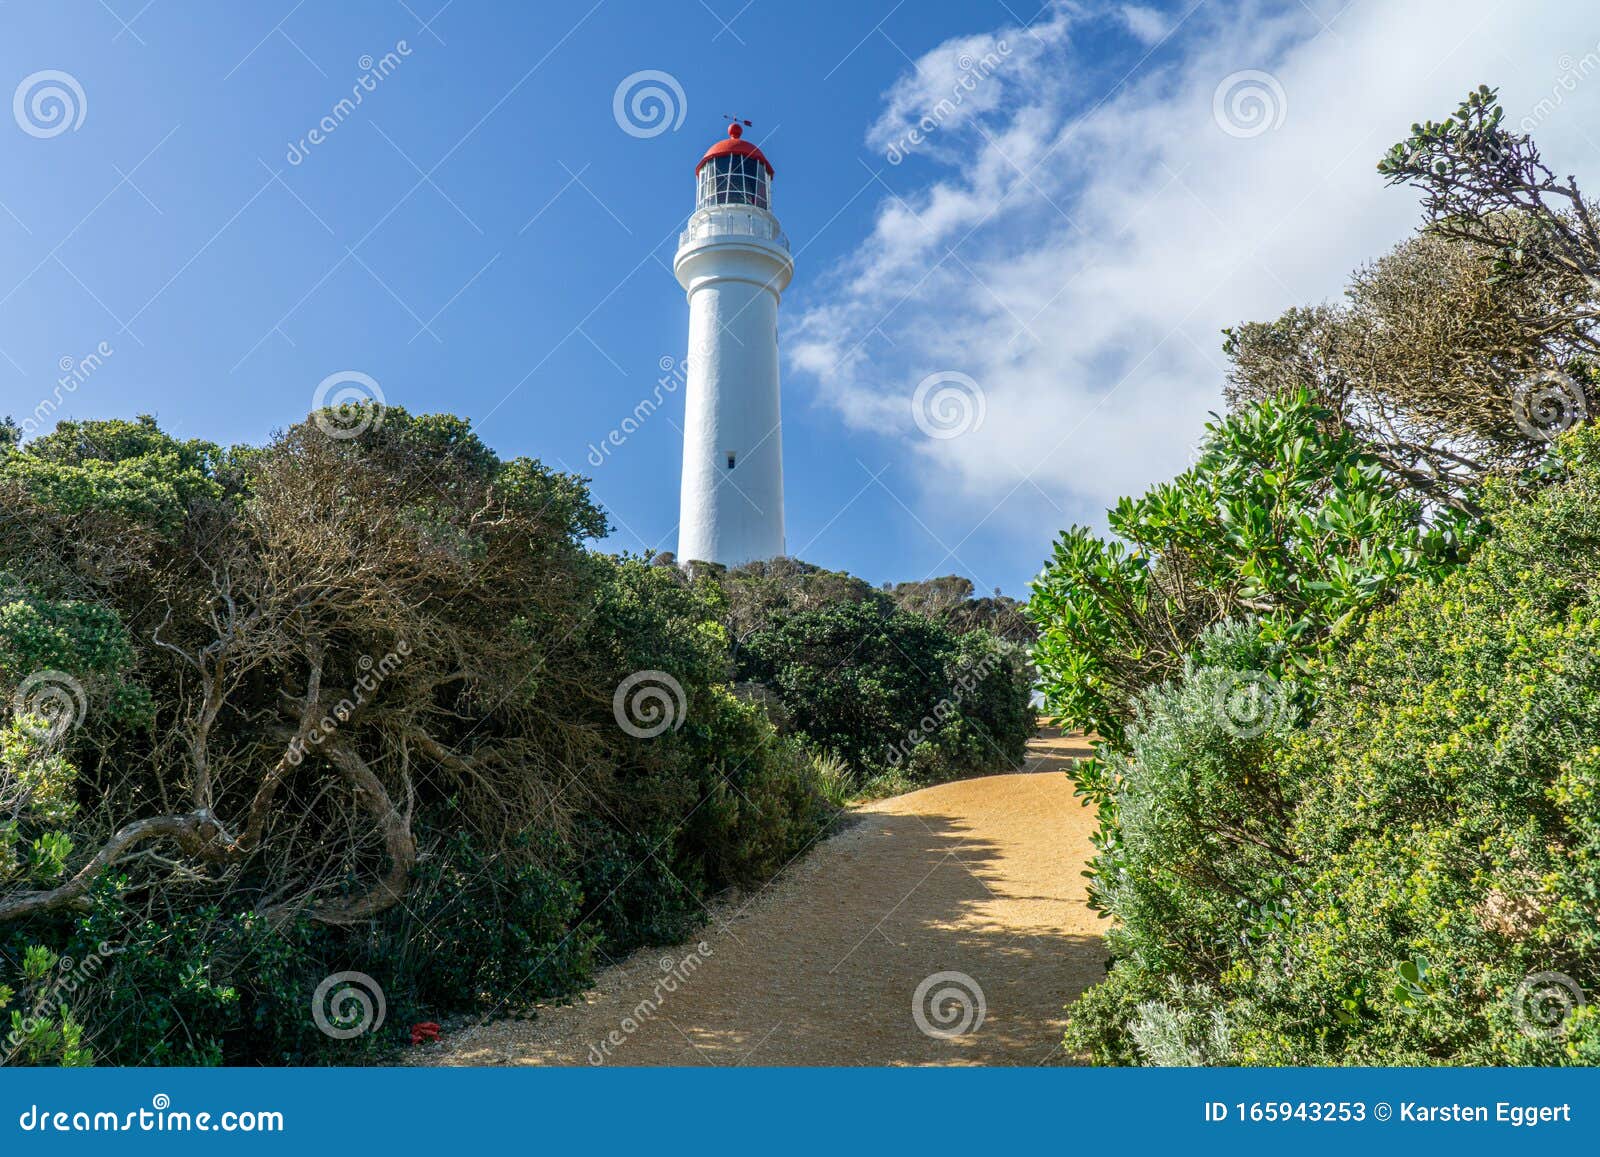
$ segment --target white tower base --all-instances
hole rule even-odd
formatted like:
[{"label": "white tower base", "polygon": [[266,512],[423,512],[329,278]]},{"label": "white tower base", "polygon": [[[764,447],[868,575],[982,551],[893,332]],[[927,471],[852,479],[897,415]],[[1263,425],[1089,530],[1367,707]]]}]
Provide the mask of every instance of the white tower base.
[{"label": "white tower base", "polygon": [[673,270],[688,296],[690,320],[678,562],[706,561],[732,566],[785,554],[777,315],[781,293],[792,278],[793,266],[786,240],[770,212],[747,205],[717,205],[697,210],[681,239]]}]

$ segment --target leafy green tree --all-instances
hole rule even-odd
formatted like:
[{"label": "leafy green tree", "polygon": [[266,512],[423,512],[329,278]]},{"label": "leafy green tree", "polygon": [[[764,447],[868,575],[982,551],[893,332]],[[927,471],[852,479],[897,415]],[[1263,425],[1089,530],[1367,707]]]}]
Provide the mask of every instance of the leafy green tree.
[{"label": "leafy green tree", "polygon": [[1095,732],[1117,747],[1124,744],[1138,691],[1175,677],[1205,629],[1231,618],[1252,616],[1266,642],[1283,644],[1271,675],[1294,674],[1310,656],[1344,634],[1365,610],[1410,581],[1430,581],[1453,565],[1475,538],[1474,521],[1447,513],[1432,518],[1347,431],[1328,427],[1326,414],[1303,392],[1285,400],[1268,399],[1213,423],[1200,460],[1191,470],[1137,498],[1124,498],[1108,513],[1111,541],[1078,526],[1063,533],[1034,588],[1028,611],[1040,630],[1033,652],[1048,709],[1067,724]]}]

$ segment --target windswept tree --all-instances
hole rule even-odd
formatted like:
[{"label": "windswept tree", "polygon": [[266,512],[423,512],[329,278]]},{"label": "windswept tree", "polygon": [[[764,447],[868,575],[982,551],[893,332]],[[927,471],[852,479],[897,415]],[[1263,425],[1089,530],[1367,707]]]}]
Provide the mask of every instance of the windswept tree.
[{"label": "windswept tree", "polygon": [[[76,837],[69,870],[47,884],[10,890],[0,900],[0,920],[73,904],[111,867],[185,864],[183,870],[219,881],[260,870],[265,910],[340,924],[372,917],[400,900],[418,853],[412,818],[424,798],[456,797],[482,831],[510,834],[540,815],[559,817],[558,780],[601,761],[604,699],[573,657],[597,585],[579,540],[603,531],[603,519],[574,481],[528,461],[499,462],[455,419],[418,419],[394,409],[360,439],[330,438],[314,421],[292,428],[267,449],[230,458],[212,448],[177,444],[146,422],[71,425],[0,461],[8,521],[24,532],[6,536],[4,567],[25,592],[10,608],[13,620],[115,621],[123,669],[108,674],[61,647],[51,676],[64,686],[97,687],[112,673],[161,706],[138,764],[123,762],[130,747],[92,730],[102,748],[74,756],[95,784],[96,817]],[[85,703],[85,722],[122,718],[110,690]],[[87,525],[104,558],[80,560],[62,548]],[[33,675],[12,634],[10,680]]]},{"label": "windswept tree", "polygon": [[1291,309],[1273,322],[1242,325],[1228,331],[1225,348],[1232,361],[1226,395],[1235,407],[1308,388],[1336,422],[1351,430],[1394,476],[1432,506],[1477,513],[1482,484],[1495,473],[1520,473],[1545,461],[1553,439],[1576,422],[1595,417],[1600,366],[1600,257],[1595,212],[1571,176],[1557,181],[1530,136],[1509,131],[1493,89],[1479,88],[1444,122],[1415,125],[1409,139],[1394,146],[1378,168],[1392,182],[1421,190],[1425,215],[1423,231],[1354,274],[1343,303]]}]

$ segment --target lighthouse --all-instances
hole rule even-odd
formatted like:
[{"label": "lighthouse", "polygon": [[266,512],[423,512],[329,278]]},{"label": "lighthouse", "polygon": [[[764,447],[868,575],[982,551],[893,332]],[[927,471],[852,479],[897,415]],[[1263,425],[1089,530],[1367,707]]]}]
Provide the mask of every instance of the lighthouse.
[{"label": "lighthouse", "polygon": [[759,148],[744,139],[742,125],[735,121],[696,165],[697,205],[681,235],[673,270],[688,299],[689,329],[678,560],[712,562],[732,566],[785,554],[777,314],[782,293],[792,279],[793,265],[787,240],[771,210],[772,166]]}]

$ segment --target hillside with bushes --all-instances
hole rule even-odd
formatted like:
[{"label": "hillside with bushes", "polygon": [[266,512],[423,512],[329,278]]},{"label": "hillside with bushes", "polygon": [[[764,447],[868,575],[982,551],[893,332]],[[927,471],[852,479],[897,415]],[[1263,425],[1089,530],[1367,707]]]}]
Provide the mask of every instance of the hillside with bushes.
[{"label": "hillside with bushes", "polygon": [[[0,443],[0,685],[9,708],[0,727],[0,1006],[7,1063],[313,1063],[378,1057],[405,1039],[406,1026],[463,1012],[510,1014],[584,987],[596,966],[642,945],[674,943],[700,924],[711,896],[761,886],[823,836],[842,805],[893,771],[904,784],[985,772],[1017,758],[1033,724],[1024,649],[985,624],[1020,621],[1015,605],[960,597],[912,610],[858,580],[785,559],[728,575],[595,552],[607,522],[581,480],[526,459],[500,460],[459,418],[387,410],[313,417],[256,448],[174,439],[150,419],[68,422],[22,446],[9,426]],[[386,1027],[351,1041],[328,1034],[307,1013],[321,984],[354,971],[379,980],[387,1000]]]}]

